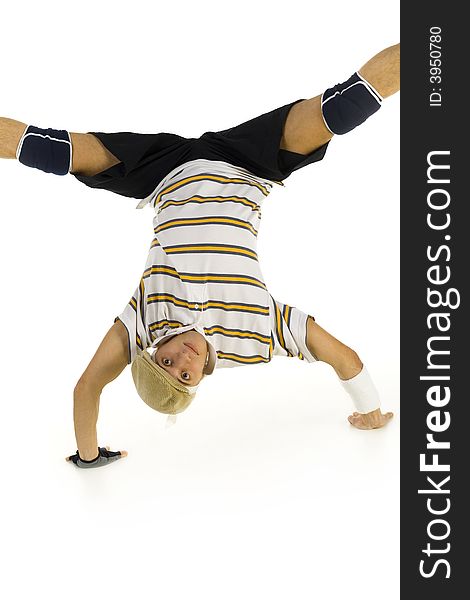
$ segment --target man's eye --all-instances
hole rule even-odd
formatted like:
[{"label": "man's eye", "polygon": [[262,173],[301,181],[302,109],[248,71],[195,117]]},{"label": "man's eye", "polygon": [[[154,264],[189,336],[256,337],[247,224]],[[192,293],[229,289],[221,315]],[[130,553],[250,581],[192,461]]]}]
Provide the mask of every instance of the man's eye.
[{"label": "man's eye", "polygon": [[182,378],[183,379],[187,381],[190,379],[190,374],[186,372],[183,372],[181,376]]},{"label": "man's eye", "polygon": [[167,358],[163,358],[162,360],[162,364],[166,366],[170,366],[171,364],[171,360]]}]

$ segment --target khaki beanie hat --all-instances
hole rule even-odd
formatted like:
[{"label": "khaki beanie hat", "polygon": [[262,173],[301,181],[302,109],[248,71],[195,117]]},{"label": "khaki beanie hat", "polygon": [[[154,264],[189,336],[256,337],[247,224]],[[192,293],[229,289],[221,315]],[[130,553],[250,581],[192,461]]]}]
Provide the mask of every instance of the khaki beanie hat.
[{"label": "khaki beanie hat", "polygon": [[179,382],[157,364],[154,361],[147,351],[142,351],[134,360],[131,366],[131,370],[136,389],[139,395],[146,404],[155,410],[169,415],[173,415],[183,412],[189,405],[195,397],[195,393],[190,391],[187,387]]}]

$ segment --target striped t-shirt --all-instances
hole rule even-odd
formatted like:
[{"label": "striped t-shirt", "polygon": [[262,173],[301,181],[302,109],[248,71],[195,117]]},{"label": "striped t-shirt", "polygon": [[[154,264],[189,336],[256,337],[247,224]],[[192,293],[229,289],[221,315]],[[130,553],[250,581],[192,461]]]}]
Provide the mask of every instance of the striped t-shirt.
[{"label": "striped t-shirt", "polygon": [[129,339],[129,364],[137,356],[137,347],[142,350],[151,346],[162,337],[170,334],[176,328],[196,324],[203,328],[206,338],[217,352],[217,368],[269,362],[274,355],[295,356],[312,363],[315,359],[306,347],[307,314],[272,298],[264,283],[256,250],[262,203],[276,182],[258,177],[243,168],[221,161],[198,159],[179,165],[161,181],[155,191],[137,206],[148,204],[155,208],[154,234],[143,274],[135,291],[123,312],[117,317],[127,328]]}]

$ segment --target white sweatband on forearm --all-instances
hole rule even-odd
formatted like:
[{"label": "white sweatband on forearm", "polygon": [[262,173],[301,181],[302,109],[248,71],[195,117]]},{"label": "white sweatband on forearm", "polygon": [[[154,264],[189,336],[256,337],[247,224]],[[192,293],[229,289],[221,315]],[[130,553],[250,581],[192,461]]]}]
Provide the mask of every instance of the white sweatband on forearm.
[{"label": "white sweatband on forearm", "polygon": [[379,394],[364,364],[359,374],[348,380],[340,380],[341,383],[346,391],[352,399],[357,412],[364,414],[380,408]]}]

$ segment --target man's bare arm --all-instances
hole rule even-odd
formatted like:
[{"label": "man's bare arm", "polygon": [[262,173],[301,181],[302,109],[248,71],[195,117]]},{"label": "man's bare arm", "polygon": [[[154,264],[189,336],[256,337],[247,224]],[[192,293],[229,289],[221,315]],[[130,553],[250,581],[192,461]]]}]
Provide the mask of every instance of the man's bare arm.
[{"label": "man's bare arm", "polygon": [[[77,445],[80,457],[86,460],[92,460],[97,456],[98,447],[96,426],[99,412],[99,405],[101,393],[105,386],[116,378],[126,367],[128,360],[128,338],[127,331],[121,321],[116,321],[105,336],[92,359],[77,383],[74,392],[74,422]],[[128,454],[121,450],[122,455]]]},{"label": "man's bare arm", "polygon": [[[344,381],[349,380],[359,374],[363,368],[363,364],[356,352],[335,338],[321,327],[310,317],[307,323],[307,336],[306,340],[307,346],[311,354],[319,360],[331,365],[340,379]],[[383,414],[380,407],[368,413],[362,414],[355,412],[348,417],[349,422],[358,429],[373,429],[380,428],[387,424],[394,414],[390,412]]]}]

